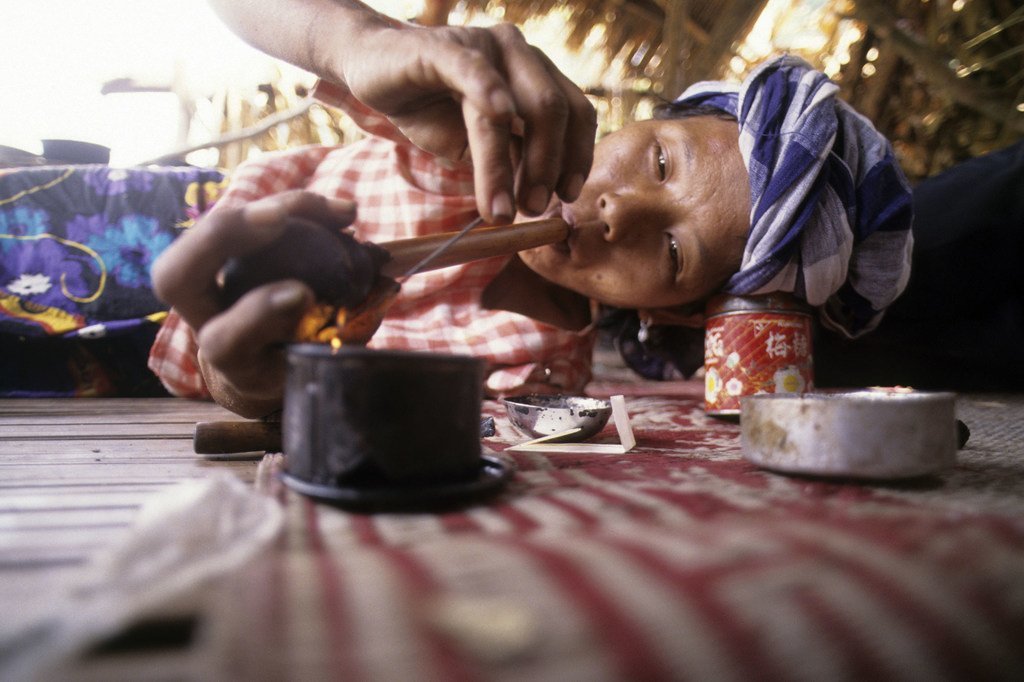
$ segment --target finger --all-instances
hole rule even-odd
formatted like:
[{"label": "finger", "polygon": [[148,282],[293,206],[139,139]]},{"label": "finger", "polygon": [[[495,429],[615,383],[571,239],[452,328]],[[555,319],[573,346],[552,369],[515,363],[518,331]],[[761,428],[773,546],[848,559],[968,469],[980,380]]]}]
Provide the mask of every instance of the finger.
[{"label": "finger", "polygon": [[161,300],[175,308],[192,328],[198,330],[210,319],[221,312],[217,275],[229,258],[246,255],[264,246],[280,235],[289,216],[297,216],[338,225],[348,225],[354,217],[354,205],[350,202],[329,199],[306,192],[294,191],[270,196],[248,204],[242,208],[214,208],[198,222],[196,226],[177,239],[156,261],[152,269],[152,279],[155,293]]},{"label": "finger", "polygon": [[557,194],[565,201],[571,202],[577,199],[592,166],[597,127],[597,114],[592,104],[582,91],[555,67],[546,56],[540,53],[540,57],[548,64],[550,73],[554,79],[562,84],[562,89],[566,94],[569,107],[569,112],[564,139],[561,174],[556,187]]},{"label": "finger", "polygon": [[390,115],[389,119],[416,146],[436,156],[456,162],[463,162],[469,159],[469,151],[462,106],[459,102],[449,97],[444,97],[425,104],[420,108],[398,115]]},{"label": "finger", "polygon": [[513,165],[510,153],[511,130],[508,122],[493,122],[466,100],[463,104],[463,115],[466,125],[468,143],[473,161],[474,185],[478,210],[488,223],[498,224],[511,222],[515,214],[513,199]]},{"label": "finger", "polygon": [[511,90],[498,68],[503,66],[502,57],[490,34],[481,31],[473,33],[479,40],[469,47],[448,43],[442,45],[431,63],[434,77],[448,88],[455,99],[461,101],[462,115],[466,131],[466,144],[474,166],[474,184],[478,210],[488,223],[510,222],[515,212],[513,197],[514,174],[508,148],[515,111]]},{"label": "finger", "polygon": [[253,202],[246,207],[260,204],[264,201],[278,204],[281,212],[290,217],[301,217],[330,227],[343,228],[351,224],[356,216],[356,203],[347,200],[327,197],[320,194],[302,190],[289,190]]},{"label": "finger", "polygon": [[564,141],[569,120],[570,106],[566,88],[577,89],[567,80],[558,80],[551,75],[553,69],[539,51],[530,46],[515,28],[495,27],[503,48],[506,69],[515,100],[517,113],[523,124],[524,141],[522,162],[518,170],[516,185],[517,204],[526,214],[537,215],[547,209],[551,196],[563,174]]},{"label": "finger", "polygon": [[313,292],[298,280],[288,280],[263,286],[249,292],[228,310],[208,321],[198,334],[197,340],[206,362],[213,366],[241,392],[257,394],[279,383],[283,377],[284,363],[284,346],[293,338],[296,327],[304,312],[313,301]]},{"label": "finger", "polygon": [[427,71],[423,85],[432,84],[430,90],[436,90],[436,83],[443,84],[456,100],[468,102],[483,116],[495,122],[509,122],[516,113],[514,96],[505,77],[502,51],[491,32],[485,29],[465,29],[457,36],[462,36],[464,43],[445,41],[431,47],[432,59],[422,65]]}]

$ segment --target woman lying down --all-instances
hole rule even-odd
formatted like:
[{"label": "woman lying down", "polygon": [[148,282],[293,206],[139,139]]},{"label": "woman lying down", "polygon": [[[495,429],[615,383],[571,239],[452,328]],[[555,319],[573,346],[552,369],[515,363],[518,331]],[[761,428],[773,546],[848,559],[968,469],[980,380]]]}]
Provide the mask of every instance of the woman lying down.
[{"label": "woman lying down", "polygon": [[[654,119],[632,123],[596,143],[592,169],[574,201],[551,200],[546,215],[561,215],[571,228],[564,242],[415,275],[405,282],[368,346],[475,355],[488,360],[487,392],[492,395],[541,391],[579,394],[588,382],[593,345],[601,313],[630,311],[629,333],[670,342],[661,350],[630,344],[648,354],[637,367],[678,361],[684,374],[693,372],[702,357],[681,347],[687,339],[699,341],[705,301],[715,293],[749,294],[788,291],[817,309],[822,327],[843,340],[872,331],[909,282],[912,247],[912,193],[885,138],[863,117],[837,98],[837,85],[801,60],[786,55],[761,65],[741,85],[701,82],[658,110]],[[175,308],[152,348],[150,366],[174,395],[212,398],[243,416],[258,417],[280,409],[284,375],[283,348],[316,298],[307,285],[290,279],[255,288],[224,310],[215,283],[225,261],[274,240],[289,216],[345,228],[363,242],[382,242],[455,230],[477,217],[471,165],[442,161],[410,143],[388,119],[363,105],[341,87],[331,86],[320,94],[349,113],[369,135],[357,143],[336,147],[306,147],[266,156],[239,167],[220,203],[161,257],[153,271],[157,293]],[[651,333],[672,328],[698,330],[697,334]]]}]

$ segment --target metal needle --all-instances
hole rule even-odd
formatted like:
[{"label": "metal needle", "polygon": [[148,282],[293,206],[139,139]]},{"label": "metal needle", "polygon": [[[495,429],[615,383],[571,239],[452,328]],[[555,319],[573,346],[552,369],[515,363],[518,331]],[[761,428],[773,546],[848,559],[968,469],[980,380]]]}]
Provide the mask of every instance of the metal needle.
[{"label": "metal needle", "polygon": [[449,239],[437,247],[435,250],[428,254],[401,276],[400,279],[405,279],[417,273],[434,259],[449,248],[469,231],[475,227],[479,226],[483,221],[482,217],[477,217],[466,225]]}]

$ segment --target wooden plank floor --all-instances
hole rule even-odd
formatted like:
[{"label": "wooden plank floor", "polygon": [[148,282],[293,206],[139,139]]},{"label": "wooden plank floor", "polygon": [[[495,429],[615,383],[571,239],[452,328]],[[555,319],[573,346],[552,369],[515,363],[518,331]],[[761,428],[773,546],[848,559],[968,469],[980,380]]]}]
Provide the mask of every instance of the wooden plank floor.
[{"label": "wooden plank floor", "polygon": [[0,603],[6,616],[0,620],[0,638],[47,611],[52,605],[46,595],[62,593],[90,558],[126,534],[140,506],[152,496],[179,481],[226,470],[250,482],[257,466],[252,458],[212,460],[193,453],[193,430],[197,421],[240,419],[214,404],[172,399],[59,399],[55,400],[0,400]]}]

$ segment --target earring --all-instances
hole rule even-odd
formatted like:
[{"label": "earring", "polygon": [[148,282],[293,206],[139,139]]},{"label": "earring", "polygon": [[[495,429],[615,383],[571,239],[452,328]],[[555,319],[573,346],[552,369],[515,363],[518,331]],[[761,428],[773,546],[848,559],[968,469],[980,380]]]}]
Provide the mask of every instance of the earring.
[{"label": "earring", "polygon": [[637,333],[637,339],[641,344],[645,344],[648,341],[650,333],[650,321],[641,317],[639,329]]}]

